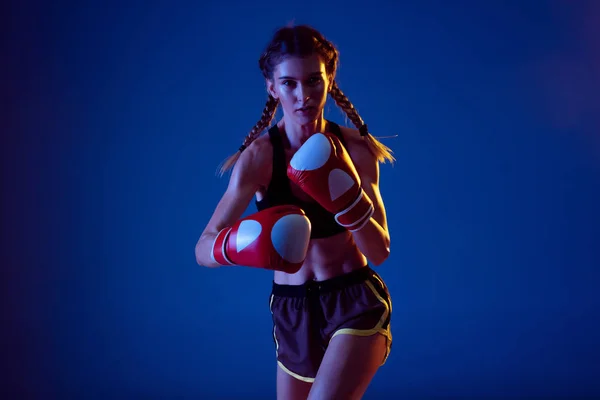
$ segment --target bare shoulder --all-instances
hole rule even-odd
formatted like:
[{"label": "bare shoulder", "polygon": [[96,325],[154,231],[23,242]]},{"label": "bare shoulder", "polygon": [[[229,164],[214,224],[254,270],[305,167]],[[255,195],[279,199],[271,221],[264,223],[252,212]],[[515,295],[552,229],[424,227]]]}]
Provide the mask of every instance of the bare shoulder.
[{"label": "bare shoulder", "polygon": [[358,130],[354,128],[339,125],[340,129],[343,135],[345,140],[348,142],[352,142],[353,144],[357,144],[363,141]]},{"label": "bare shoulder", "polygon": [[270,169],[269,165],[270,155],[273,152],[269,150],[270,144],[264,142],[263,138],[256,138],[240,155],[233,167],[229,181],[225,192],[219,201],[206,227],[204,232],[214,234],[224,227],[233,224],[242,214],[257,190],[263,185],[263,182],[266,177],[265,170]]},{"label": "bare shoulder", "polygon": [[343,137],[346,143],[346,147],[349,154],[354,163],[357,170],[362,177],[373,181],[377,181],[379,172],[379,164],[376,157],[370,149],[364,138],[362,137],[357,129],[341,126],[340,127]]},{"label": "bare shoulder", "polygon": [[272,152],[272,145],[268,135],[264,134],[253,141],[251,145],[248,148],[249,152],[252,153],[256,160],[262,162],[267,162],[271,160]]},{"label": "bare shoulder", "polygon": [[241,180],[247,182],[252,182],[261,187],[270,177],[270,172],[272,161],[272,146],[267,135],[262,135],[253,141],[241,154],[232,171],[231,181],[234,182]]}]

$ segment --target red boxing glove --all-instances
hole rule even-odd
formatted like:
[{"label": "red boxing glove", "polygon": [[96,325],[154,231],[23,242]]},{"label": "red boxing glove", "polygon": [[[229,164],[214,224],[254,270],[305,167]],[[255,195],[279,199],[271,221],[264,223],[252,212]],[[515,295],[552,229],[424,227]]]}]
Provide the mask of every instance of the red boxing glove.
[{"label": "red boxing glove", "polygon": [[374,204],[362,188],[360,178],[348,153],[337,136],[330,134],[315,133],[303,144],[293,156],[287,169],[287,174],[289,178],[323,207],[334,214],[337,222],[352,232],[359,230],[369,221],[374,212]]},{"label": "red boxing glove", "polygon": [[213,244],[211,254],[213,261],[221,265],[239,265],[293,273],[299,270],[305,259],[310,238],[311,225],[303,210],[295,206],[286,205],[272,207],[253,214],[236,222],[233,226],[222,229],[218,234]]}]

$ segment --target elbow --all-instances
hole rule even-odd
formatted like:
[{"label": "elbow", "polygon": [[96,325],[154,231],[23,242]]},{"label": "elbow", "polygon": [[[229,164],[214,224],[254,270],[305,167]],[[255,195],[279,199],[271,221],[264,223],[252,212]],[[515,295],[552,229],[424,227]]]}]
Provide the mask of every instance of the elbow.
[{"label": "elbow", "polygon": [[197,243],[195,247],[195,257],[196,263],[198,266],[205,267],[213,267],[213,263],[206,259],[205,255],[204,246],[201,245],[201,243]]},{"label": "elbow", "polygon": [[371,263],[375,266],[379,266],[385,262],[388,258],[390,254],[390,242],[389,238],[386,238],[382,244],[381,248],[376,251],[374,255],[375,256],[371,258]]},{"label": "elbow", "polygon": [[197,243],[195,247],[195,258],[197,265],[201,266],[205,266],[205,263],[201,255],[201,251],[199,243]]},{"label": "elbow", "polygon": [[390,253],[389,248],[385,250],[377,253],[377,255],[371,259],[372,264],[375,266],[379,266],[385,262],[389,256]]},{"label": "elbow", "polygon": [[207,246],[204,240],[200,239],[195,246],[195,259],[198,266],[210,268],[216,268],[221,266],[220,264],[216,263],[212,257],[212,242],[210,245],[210,249],[207,250]]}]

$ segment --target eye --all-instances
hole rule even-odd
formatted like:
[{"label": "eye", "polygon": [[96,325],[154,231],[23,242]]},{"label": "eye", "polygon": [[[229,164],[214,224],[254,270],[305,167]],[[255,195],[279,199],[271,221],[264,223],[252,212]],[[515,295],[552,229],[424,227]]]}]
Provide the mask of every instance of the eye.
[{"label": "eye", "polygon": [[309,83],[312,85],[316,85],[321,83],[322,82],[322,78],[320,77],[312,77],[311,79],[310,77]]},{"label": "eye", "polygon": [[287,86],[289,87],[294,85],[294,81],[290,80],[286,80],[282,81],[282,83],[283,86]]}]

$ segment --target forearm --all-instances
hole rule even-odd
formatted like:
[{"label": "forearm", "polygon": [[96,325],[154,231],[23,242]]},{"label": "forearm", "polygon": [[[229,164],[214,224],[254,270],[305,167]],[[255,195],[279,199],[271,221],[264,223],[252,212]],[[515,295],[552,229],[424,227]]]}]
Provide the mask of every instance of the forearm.
[{"label": "forearm", "polygon": [[390,239],[385,229],[372,217],[362,228],[357,231],[353,232],[353,238],[358,248],[367,258],[370,262],[377,266],[381,264],[386,260],[390,253]]}]

